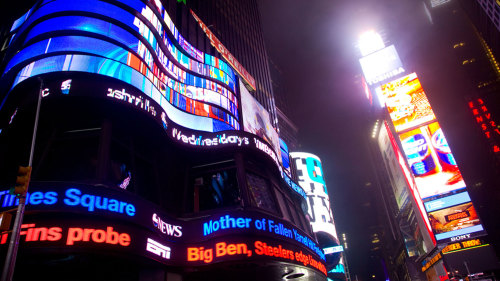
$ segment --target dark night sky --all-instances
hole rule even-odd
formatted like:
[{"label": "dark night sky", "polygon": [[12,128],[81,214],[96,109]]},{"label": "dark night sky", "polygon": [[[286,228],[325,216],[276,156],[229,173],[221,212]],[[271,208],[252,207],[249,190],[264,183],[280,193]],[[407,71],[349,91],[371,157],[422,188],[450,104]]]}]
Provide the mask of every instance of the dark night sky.
[{"label": "dark night sky", "polygon": [[[299,1],[281,0],[259,0],[264,33],[269,57],[282,71],[281,83],[291,106],[290,117],[299,128],[299,140],[302,146],[300,150],[318,155],[322,162],[338,234],[346,233],[349,246],[348,261],[353,280],[358,276],[359,280],[365,280],[374,273],[380,278],[380,262],[369,258],[369,236],[371,232],[367,227],[375,221],[374,210],[369,201],[373,187],[365,187],[366,182],[374,182],[368,155],[367,143],[370,139],[373,123],[369,116],[369,106],[360,82],[361,69],[358,62],[359,54],[356,44],[359,34],[369,29],[378,29],[383,26],[401,9],[391,5],[395,2],[388,0],[384,1],[354,0],[346,1],[324,0]],[[385,11],[390,6],[389,14]]]},{"label": "dark night sky", "polygon": [[[347,256],[352,279],[367,280],[376,273],[376,280],[382,280],[380,260],[370,258],[370,244],[369,235],[374,232],[369,226],[376,224],[376,213],[373,202],[375,187],[364,185],[369,182],[375,183],[368,147],[374,122],[370,117],[368,101],[361,85],[361,70],[358,60],[360,55],[356,47],[358,36],[364,31],[371,29],[382,32],[387,45],[394,44],[408,73],[416,72],[447,138],[472,196],[482,196],[472,187],[481,185],[485,178],[496,174],[485,160],[487,151],[479,135],[471,133],[477,131],[465,98],[475,92],[471,80],[467,80],[463,68],[457,66],[460,62],[450,50],[456,40],[462,40],[462,21],[446,16],[437,9],[432,11],[434,25],[430,21],[421,1],[381,0],[311,0],[307,1],[289,0],[258,0],[269,58],[280,68],[282,74],[281,81],[291,108],[289,116],[299,128],[299,140],[302,144],[301,151],[313,153],[322,159],[323,166],[338,234],[346,233],[349,245]],[[483,203],[492,202],[487,196],[481,199]]]}]

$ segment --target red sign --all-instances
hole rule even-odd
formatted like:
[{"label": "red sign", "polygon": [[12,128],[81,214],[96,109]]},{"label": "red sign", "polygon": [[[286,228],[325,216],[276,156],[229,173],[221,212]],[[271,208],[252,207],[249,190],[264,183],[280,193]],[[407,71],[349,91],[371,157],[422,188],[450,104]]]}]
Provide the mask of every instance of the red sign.
[{"label": "red sign", "polygon": [[498,127],[496,122],[492,118],[492,116],[484,102],[482,98],[477,98],[477,99],[469,101],[469,108],[471,109],[475,119],[478,125],[479,125],[490,144],[492,150],[497,157],[500,157],[500,131]]},{"label": "red sign", "polygon": [[210,41],[212,46],[214,46],[216,49],[226,60],[240,75],[250,87],[254,90],[256,90],[255,80],[247,71],[234,57],[222,43],[215,36],[201,20],[191,9],[191,13],[200,26],[206,34]]}]

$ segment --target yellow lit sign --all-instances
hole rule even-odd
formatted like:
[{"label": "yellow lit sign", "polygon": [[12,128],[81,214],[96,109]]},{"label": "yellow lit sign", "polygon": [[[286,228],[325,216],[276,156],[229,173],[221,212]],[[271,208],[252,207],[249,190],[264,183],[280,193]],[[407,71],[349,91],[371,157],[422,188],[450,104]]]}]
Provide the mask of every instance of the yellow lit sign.
[{"label": "yellow lit sign", "polygon": [[451,244],[450,244],[444,248],[441,252],[441,253],[445,254],[462,250],[479,247],[482,246],[486,246],[490,245],[484,243],[479,239],[473,239],[471,240],[463,241]]}]

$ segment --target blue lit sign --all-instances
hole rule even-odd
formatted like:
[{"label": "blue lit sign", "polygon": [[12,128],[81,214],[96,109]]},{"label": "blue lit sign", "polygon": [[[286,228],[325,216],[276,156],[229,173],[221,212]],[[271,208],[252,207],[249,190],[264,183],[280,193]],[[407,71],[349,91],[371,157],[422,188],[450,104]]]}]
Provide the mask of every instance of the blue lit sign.
[{"label": "blue lit sign", "polygon": [[134,216],[136,211],[135,206],[132,204],[114,199],[109,198],[90,194],[83,194],[79,189],[75,188],[70,188],[65,192],[66,197],[63,201],[66,205],[71,206],[80,206],[86,208],[89,212],[93,212],[96,209],[107,210],[111,212],[124,213],[130,216]]},{"label": "blue lit sign", "polygon": [[[69,188],[64,192],[65,196],[62,201],[66,206],[75,207],[81,207],[89,212],[93,212],[96,210],[102,210],[108,212],[112,212],[134,216],[136,212],[136,208],[133,204],[108,197],[95,195],[87,193],[83,193],[79,188]],[[36,191],[31,193],[27,193],[26,205],[53,205],[59,202],[59,194],[54,191],[48,191],[44,192],[40,191]],[[0,191],[1,208],[11,207],[19,204],[19,200],[14,196],[8,194],[8,191]]]},{"label": "blue lit sign", "polygon": [[288,226],[284,223],[271,218],[253,217],[246,216],[242,217],[238,217],[233,215],[223,215],[215,219],[211,219],[203,224],[202,228],[203,232],[203,236],[211,236],[218,232],[225,231],[247,229],[256,231],[262,234],[265,234],[282,238],[286,238],[299,243],[309,248],[324,260],[325,260],[325,254],[312,239],[293,227]]}]

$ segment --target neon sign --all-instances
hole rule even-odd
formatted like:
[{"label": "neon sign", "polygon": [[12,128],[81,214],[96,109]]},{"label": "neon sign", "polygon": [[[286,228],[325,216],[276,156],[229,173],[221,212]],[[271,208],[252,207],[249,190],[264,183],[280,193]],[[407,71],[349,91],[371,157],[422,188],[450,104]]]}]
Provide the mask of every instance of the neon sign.
[{"label": "neon sign", "polygon": [[[65,191],[65,196],[62,201],[66,206],[75,207],[79,207],[85,209],[89,212],[93,212],[99,210],[115,213],[124,214],[131,217],[135,215],[136,209],[134,205],[130,203],[107,197],[83,193],[79,188],[70,188]],[[26,205],[51,205],[56,204],[59,200],[57,192],[53,191],[42,192],[40,191],[29,193],[27,192]],[[14,196],[8,194],[8,191],[0,191],[0,195],[1,207],[11,207],[18,204],[19,200]]]},{"label": "neon sign", "polygon": [[[79,227],[71,227],[66,230],[68,231],[63,231],[63,228],[57,226],[53,227],[36,227],[36,224],[32,223],[28,224],[22,224],[20,234],[24,239],[25,242],[49,241],[50,242],[61,241],[65,235],[65,245],[70,246],[86,242],[93,243],[101,243],[126,247],[130,245],[131,239],[130,235],[127,233],[120,233],[114,230],[112,226],[107,226],[106,229],[83,228]],[[0,239],[0,244],[5,244],[10,233],[3,233]]]},{"label": "neon sign", "polygon": [[154,107],[155,106],[150,105],[150,101],[148,99],[144,100],[145,99],[141,96],[136,96],[125,92],[125,89],[122,89],[122,91],[109,88],[108,90],[107,97],[108,97],[123,101],[133,105],[151,114],[152,116],[156,116],[156,111]]},{"label": "neon sign", "polygon": [[495,155],[500,159],[500,131],[498,127],[496,122],[493,120],[492,116],[484,102],[482,98],[476,98],[478,99],[469,101],[468,105],[472,112],[477,123],[480,127],[486,138],[489,142],[492,150]]},{"label": "neon sign", "polygon": [[483,242],[479,239],[471,239],[473,240],[469,240],[455,243],[447,245],[445,248],[443,248],[441,252],[444,254],[455,252],[467,249],[480,247],[482,246],[486,246],[490,245]]},{"label": "neon sign", "polygon": [[164,245],[148,237],[147,241],[146,250],[165,259],[170,259],[171,253],[171,248]]},{"label": "neon sign", "polygon": [[88,194],[83,194],[79,189],[75,188],[70,188],[65,192],[66,198],[62,200],[66,205],[71,206],[79,206],[86,208],[89,212],[93,212],[96,209],[107,210],[111,212],[124,213],[130,216],[134,216],[136,211],[135,206],[129,203],[105,197]]},{"label": "neon sign", "polygon": [[152,217],[153,225],[157,228],[163,233],[169,236],[177,237],[181,237],[182,235],[182,226],[169,224],[164,221],[155,213],[154,213]]},{"label": "neon sign", "polygon": [[187,135],[183,133],[180,129],[174,128],[172,130],[172,137],[177,140],[189,145],[198,146],[215,146],[229,144],[235,144],[238,146],[245,145],[249,145],[249,139],[246,137],[242,137],[235,135],[226,135],[226,133],[214,136],[214,137],[204,137],[200,135],[196,136],[195,134]]}]

